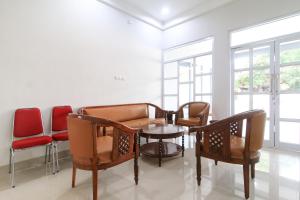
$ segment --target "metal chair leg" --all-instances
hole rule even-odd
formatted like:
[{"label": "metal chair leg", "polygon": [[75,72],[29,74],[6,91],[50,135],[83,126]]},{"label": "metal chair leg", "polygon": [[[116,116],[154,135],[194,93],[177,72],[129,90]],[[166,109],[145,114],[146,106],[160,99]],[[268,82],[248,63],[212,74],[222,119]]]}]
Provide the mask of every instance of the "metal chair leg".
[{"label": "metal chair leg", "polygon": [[48,149],[48,145],[46,145],[45,159],[45,165],[47,163]]},{"label": "metal chair leg", "polygon": [[9,175],[11,173],[11,169],[12,165],[11,166],[12,158],[12,150],[10,147],[10,151],[9,149],[10,153],[9,162]]},{"label": "metal chair leg", "polygon": [[11,187],[14,188],[15,186],[15,179],[14,181],[15,169],[14,156],[14,152],[12,148],[11,151],[11,160],[12,164],[11,169]]},{"label": "metal chair leg", "polygon": [[52,161],[51,160],[51,149],[52,145],[49,145],[48,148],[48,162]]},{"label": "metal chair leg", "polygon": [[54,144],[51,144],[52,154],[52,173],[55,174],[55,148]]},{"label": "metal chair leg", "polygon": [[56,172],[59,172],[60,169],[58,159],[58,143],[55,144],[56,160]]}]

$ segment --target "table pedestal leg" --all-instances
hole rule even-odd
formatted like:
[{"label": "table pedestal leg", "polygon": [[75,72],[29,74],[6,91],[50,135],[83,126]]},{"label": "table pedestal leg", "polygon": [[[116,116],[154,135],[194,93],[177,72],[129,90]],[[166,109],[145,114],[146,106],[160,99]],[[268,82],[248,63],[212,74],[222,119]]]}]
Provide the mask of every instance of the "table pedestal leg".
[{"label": "table pedestal leg", "polygon": [[184,157],[184,150],[185,152],[184,143],[184,133],[182,136],[182,157]]},{"label": "table pedestal leg", "polygon": [[163,149],[162,145],[163,147],[162,139],[159,139],[159,167],[161,167],[162,155],[163,151],[162,153],[162,147]]}]

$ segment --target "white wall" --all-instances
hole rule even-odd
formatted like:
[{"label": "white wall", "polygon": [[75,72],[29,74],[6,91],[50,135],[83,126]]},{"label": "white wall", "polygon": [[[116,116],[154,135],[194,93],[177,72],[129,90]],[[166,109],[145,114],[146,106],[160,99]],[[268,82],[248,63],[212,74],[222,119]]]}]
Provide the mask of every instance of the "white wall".
[{"label": "white wall", "polygon": [[[8,163],[12,119],[14,110],[21,107],[40,107],[43,113],[45,130],[50,131],[50,110],[52,106],[69,104],[76,108],[86,105],[97,105],[136,102],[152,102],[160,105],[161,99],[161,31],[127,16],[94,0],[0,0],[0,7],[0,134],[0,166]],[[38,156],[44,154],[44,149],[37,150],[30,150],[18,153],[15,160],[19,161]],[[114,80],[114,76],[122,76],[125,80]]]},{"label": "white wall", "polygon": [[166,30],[163,35],[164,48],[167,48],[185,43],[210,36],[214,36],[215,40],[214,45],[214,56],[213,60],[214,66],[213,99],[213,112],[216,118],[221,118],[230,115],[230,40],[229,42],[230,31],[258,24],[281,16],[285,16],[296,12],[300,12],[300,0],[241,0],[232,3],[189,21],[173,28]]}]

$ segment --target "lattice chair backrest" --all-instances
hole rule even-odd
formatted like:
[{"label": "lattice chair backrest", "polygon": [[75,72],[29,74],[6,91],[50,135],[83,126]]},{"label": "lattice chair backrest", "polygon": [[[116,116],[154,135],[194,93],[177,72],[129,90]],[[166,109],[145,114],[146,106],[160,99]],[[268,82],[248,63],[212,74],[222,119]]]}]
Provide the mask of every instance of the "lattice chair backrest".
[{"label": "lattice chair backrest", "polygon": [[120,128],[114,127],[113,130],[113,162],[114,160],[125,159],[123,160],[128,159],[132,157],[134,150],[134,145],[136,141],[136,135],[131,133],[126,132],[125,130],[121,130]]},{"label": "lattice chair backrest", "polygon": [[230,138],[229,131],[229,126],[227,125],[224,126],[228,126],[227,128],[223,126],[217,126],[213,129],[204,129],[202,135],[204,135],[204,151],[206,154],[229,158],[230,156],[229,142]]}]

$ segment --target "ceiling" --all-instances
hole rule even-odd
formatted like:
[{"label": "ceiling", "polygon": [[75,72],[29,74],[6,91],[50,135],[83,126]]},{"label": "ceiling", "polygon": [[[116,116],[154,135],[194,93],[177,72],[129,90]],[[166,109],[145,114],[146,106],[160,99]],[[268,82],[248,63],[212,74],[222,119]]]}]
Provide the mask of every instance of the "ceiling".
[{"label": "ceiling", "polygon": [[99,1],[128,14],[145,22],[163,30],[164,30],[188,20],[222,6],[237,0],[97,0]]}]

